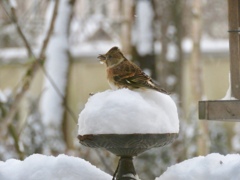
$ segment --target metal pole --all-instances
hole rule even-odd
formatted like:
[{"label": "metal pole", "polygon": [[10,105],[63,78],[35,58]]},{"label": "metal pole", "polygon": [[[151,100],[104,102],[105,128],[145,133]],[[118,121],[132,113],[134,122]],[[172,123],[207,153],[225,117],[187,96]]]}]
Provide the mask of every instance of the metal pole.
[{"label": "metal pole", "polygon": [[113,180],[115,180],[115,174],[116,176],[116,180],[137,180],[136,177],[136,173],[133,163],[133,157],[129,156],[131,157],[123,157],[121,156],[120,160],[119,158],[119,163],[113,178]]}]

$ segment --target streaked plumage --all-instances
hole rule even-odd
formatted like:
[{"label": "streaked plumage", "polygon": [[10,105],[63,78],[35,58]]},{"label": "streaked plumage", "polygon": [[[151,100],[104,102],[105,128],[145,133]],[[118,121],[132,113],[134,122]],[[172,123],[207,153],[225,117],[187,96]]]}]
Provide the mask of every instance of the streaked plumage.
[{"label": "streaked plumage", "polygon": [[107,53],[103,55],[99,55],[100,62],[102,62],[106,64],[107,68],[107,77],[110,85],[112,89],[126,88],[133,89],[142,88],[153,89],[163,93],[168,93],[163,89],[161,88],[153,82],[153,80],[140,69],[137,65],[126,59],[118,47],[112,47]]}]

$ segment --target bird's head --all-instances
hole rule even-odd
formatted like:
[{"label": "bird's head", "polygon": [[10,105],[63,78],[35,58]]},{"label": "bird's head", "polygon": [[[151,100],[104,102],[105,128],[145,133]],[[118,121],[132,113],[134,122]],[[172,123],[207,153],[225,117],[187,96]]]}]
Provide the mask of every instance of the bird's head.
[{"label": "bird's head", "polygon": [[100,63],[104,63],[108,66],[106,67],[113,66],[114,66],[122,62],[125,58],[122,53],[119,49],[118,47],[112,47],[107,53],[102,55],[101,53],[98,57],[100,59]]}]

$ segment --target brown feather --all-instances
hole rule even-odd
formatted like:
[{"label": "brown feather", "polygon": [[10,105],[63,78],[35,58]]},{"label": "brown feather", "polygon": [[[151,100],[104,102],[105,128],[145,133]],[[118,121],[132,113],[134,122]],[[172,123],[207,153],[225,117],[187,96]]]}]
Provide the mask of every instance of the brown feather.
[{"label": "brown feather", "polygon": [[157,87],[157,86],[148,75],[147,75],[136,65],[126,59],[113,68],[109,68],[108,71],[108,77],[109,81],[113,82],[116,86],[121,86],[118,88],[127,88],[131,89],[140,88],[148,88],[156,90],[160,92],[167,93],[166,91]]},{"label": "brown feather", "polygon": [[119,88],[128,88],[130,89],[143,88],[156,90],[160,92],[168,94],[164,89],[160,88],[159,87],[156,83],[154,83],[152,79],[147,75],[135,64],[127,60],[119,49],[118,47],[112,47],[106,54],[102,55],[101,54],[98,58],[106,64],[107,68],[107,77],[110,83],[110,86],[114,88],[116,87]]}]

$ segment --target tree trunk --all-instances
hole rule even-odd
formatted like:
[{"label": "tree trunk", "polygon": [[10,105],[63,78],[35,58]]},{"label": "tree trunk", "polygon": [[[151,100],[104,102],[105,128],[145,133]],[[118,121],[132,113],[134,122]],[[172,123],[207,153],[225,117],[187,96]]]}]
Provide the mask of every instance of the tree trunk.
[{"label": "tree trunk", "polygon": [[[197,105],[199,100],[201,100],[203,93],[202,74],[200,54],[201,49],[200,48],[201,37],[202,27],[201,13],[202,11],[202,0],[196,0],[193,2],[193,6],[192,27],[192,37],[193,47],[191,57],[191,78],[192,76],[191,83],[192,93],[193,97],[193,101],[196,106],[195,108],[197,109]],[[204,155],[208,154],[209,149],[208,144],[209,140],[208,139],[208,131],[207,122],[203,121],[199,121],[199,130],[197,143],[198,145],[198,154],[200,155]]]},{"label": "tree trunk", "polygon": [[[41,105],[42,121],[45,128],[45,133],[46,145],[44,145],[44,151],[48,154],[61,153],[65,151],[65,144],[62,132],[62,127],[64,116],[65,111],[64,104],[66,101],[66,91],[68,75],[69,67],[69,51],[68,42],[69,26],[73,9],[71,1],[65,0],[60,0],[58,12],[59,12],[55,23],[54,32],[53,36],[50,40],[48,48],[46,54],[46,61],[45,65],[46,75],[44,82],[44,90],[43,94],[41,98]],[[52,2],[50,2],[50,10],[51,8]]]},{"label": "tree trunk", "polygon": [[172,85],[173,90],[175,91],[178,96],[179,107],[182,107],[182,103],[181,102],[183,101],[182,97],[183,95],[182,90],[183,80],[182,76],[183,72],[183,52],[181,44],[184,36],[184,30],[183,21],[185,6],[186,1],[180,1],[176,0],[174,4],[172,4],[172,8],[173,22],[176,30],[175,34],[175,38],[172,39],[176,48],[176,52],[177,56],[171,67],[173,67],[175,68],[171,71],[175,72],[173,73],[176,79],[174,84]]},{"label": "tree trunk", "polygon": [[131,0],[123,0],[121,1],[120,2],[120,7],[122,14],[121,12],[122,17],[121,26],[121,38],[122,52],[127,55],[129,56],[131,53],[131,43],[132,35],[131,37],[132,24],[133,18],[132,20],[133,14],[133,1]]},{"label": "tree trunk", "polygon": [[156,79],[156,67],[154,49],[154,37],[153,24],[154,20],[153,7],[151,1],[142,0],[138,1],[137,0],[136,8],[136,12],[135,27],[133,32],[134,44],[134,55],[133,60],[137,62],[140,67],[145,71],[145,73],[152,77],[154,79]]}]

